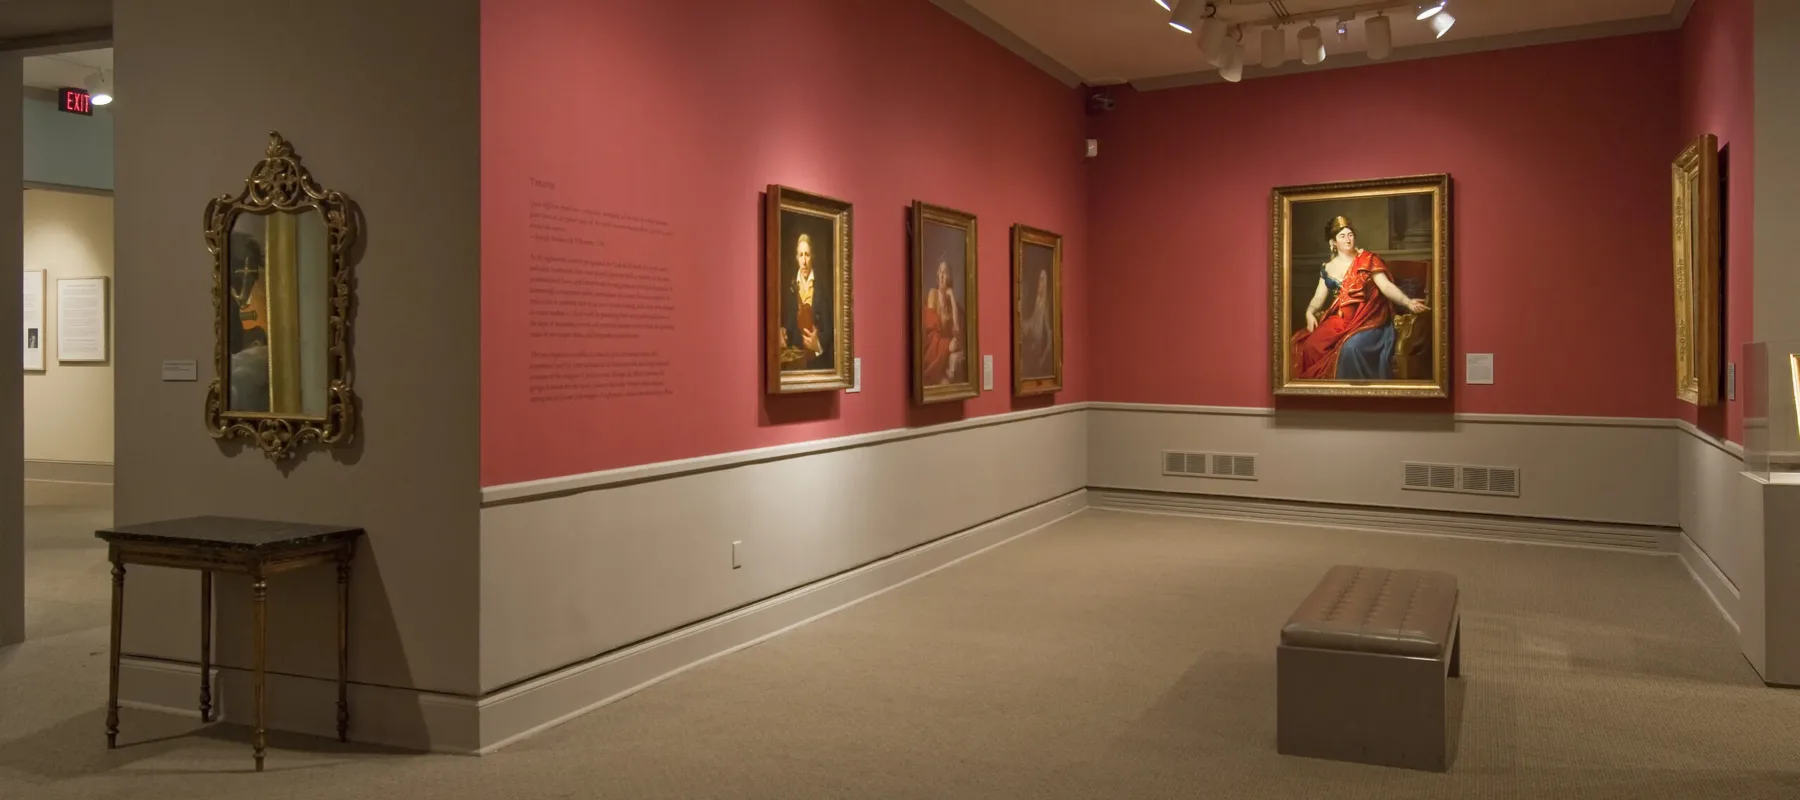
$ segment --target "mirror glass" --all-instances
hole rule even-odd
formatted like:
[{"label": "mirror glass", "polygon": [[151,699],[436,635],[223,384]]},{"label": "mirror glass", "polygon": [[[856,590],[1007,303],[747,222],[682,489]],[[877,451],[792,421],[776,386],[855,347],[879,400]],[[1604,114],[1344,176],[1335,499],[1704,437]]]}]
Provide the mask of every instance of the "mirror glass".
[{"label": "mirror glass", "polygon": [[330,257],[327,227],[320,209],[310,208],[292,212],[238,213],[230,224],[227,251],[226,355],[229,366],[226,378],[226,407],[230,412],[312,418],[326,417],[329,382],[328,362]]}]

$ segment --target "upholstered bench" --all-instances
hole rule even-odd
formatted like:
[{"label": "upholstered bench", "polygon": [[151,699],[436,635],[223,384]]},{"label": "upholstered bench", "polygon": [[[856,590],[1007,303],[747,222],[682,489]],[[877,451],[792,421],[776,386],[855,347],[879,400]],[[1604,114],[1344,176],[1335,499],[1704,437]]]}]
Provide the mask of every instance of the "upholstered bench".
[{"label": "upholstered bench", "polygon": [[1440,572],[1335,565],[1299,607],[1283,628],[1277,654],[1277,741],[1279,753],[1436,771],[1448,770],[1447,678],[1460,673],[1460,612],[1456,578]]}]

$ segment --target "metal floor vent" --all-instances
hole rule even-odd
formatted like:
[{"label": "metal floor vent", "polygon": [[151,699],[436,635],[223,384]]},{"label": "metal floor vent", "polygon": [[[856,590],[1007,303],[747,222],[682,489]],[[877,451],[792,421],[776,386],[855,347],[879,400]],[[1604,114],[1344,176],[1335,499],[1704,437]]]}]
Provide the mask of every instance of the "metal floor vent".
[{"label": "metal floor vent", "polygon": [[1173,476],[1221,478],[1243,480],[1257,480],[1256,456],[1251,454],[1232,454],[1165,451],[1163,455],[1163,474]]},{"label": "metal floor vent", "polygon": [[1502,467],[1404,462],[1403,489],[1437,491],[1518,497],[1520,493],[1518,468]]}]

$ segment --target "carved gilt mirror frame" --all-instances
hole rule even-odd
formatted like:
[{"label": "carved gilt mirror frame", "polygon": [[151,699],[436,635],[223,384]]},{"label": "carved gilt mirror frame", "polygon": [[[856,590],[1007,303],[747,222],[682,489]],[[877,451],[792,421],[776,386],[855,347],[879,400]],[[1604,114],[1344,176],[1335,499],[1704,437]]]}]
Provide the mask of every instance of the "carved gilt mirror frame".
[{"label": "carved gilt mirror frame", "polygon": [[[225,194],[209,201],[205,213],[205,243],[212,258],[215,343],[215,373],[205,400],[205,425],[215,439],[251,438],[269,459],[278,461],[294,455],[298,447],[310,441],[326,446],[350,441],[355,430],[356,412],[348,343],[351,295],[351,252],[359,227],[351,201],[339,192],[324,190],[307,171],[290,143],[272,131],[264,158],[254,166],[238,195]],[[295,318],[285,326],[294,341],[305,335],[311,359],[295,355],[290,361],[307,361],[307,380],[295,365],[291,382],[302,383],[308,399],[303,406],[282,407],[270,400],[267,410],[250,410],[232,399],[233,362],[232,325],[247,327],[245,320],[258,319],[245,298],[252,290],[232,273],[234,240],[241,217],[247,214],[264,218],[246,226],[254,237],[256,223],[269,231],[252,248],[260,265],[277,259],[261,255],[264,242],[274,242],[279,227],[291,238],[299,220],[306,220],[307,242],[287,244],[295,272],[306,272],[310,294],[292,301]],[[265,281],[272,267],[255,274],[240,268],[256,282],[265,315],[259,322],[271,344],[281,336],[268,309],[282,302]],[[265,354],[262,368],[266,374],[281,370],[273,357]],[[302,300],[312,300],[311,314],[298,311]]]}]

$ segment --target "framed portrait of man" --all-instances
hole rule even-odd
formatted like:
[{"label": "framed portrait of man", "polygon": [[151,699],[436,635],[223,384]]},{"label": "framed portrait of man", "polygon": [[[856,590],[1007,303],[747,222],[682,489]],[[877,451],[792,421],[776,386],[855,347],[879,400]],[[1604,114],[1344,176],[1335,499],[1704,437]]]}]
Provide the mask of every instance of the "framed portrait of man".
[{"label": "framed portrait of man", "polygon": [[960,400],[978,395],[978,287],[977,240],[976,218],[968,213],[915,201],[912,219],[912,326],[914,400],[921,404]]},{"label": "framed portrait of man", "polygon": [[1058,392],[1063,388],[1062,281],[1062,235],[1024,225],[1014,225],[1012,231],[1012,252],[1013,384],[1016,397]]},{"label": "framed portrait of man", "polygon": [[848,389],[853,385],[851,332],[852,284],[852,206],[848,202],[783,186],[770,185],[765,200],[766,247],[765,260],[767,391],[778,394]]},{"label": "framed portrait of man", "polygon": [[1450,343],[1450,175],[1429,175],[1275,188],[1272,193],[1271,312],[1271,373],[1274,394],[1419,397],[1448,397],[1453,380]]}]

